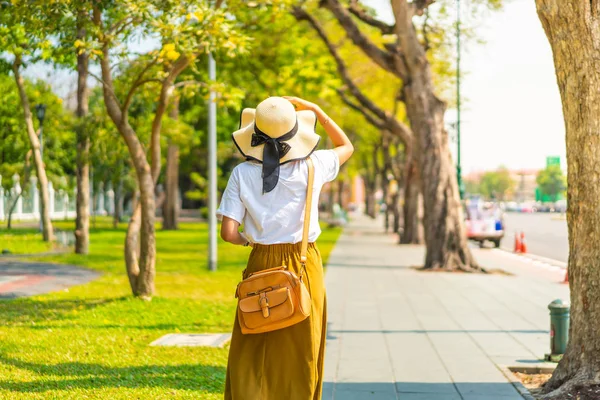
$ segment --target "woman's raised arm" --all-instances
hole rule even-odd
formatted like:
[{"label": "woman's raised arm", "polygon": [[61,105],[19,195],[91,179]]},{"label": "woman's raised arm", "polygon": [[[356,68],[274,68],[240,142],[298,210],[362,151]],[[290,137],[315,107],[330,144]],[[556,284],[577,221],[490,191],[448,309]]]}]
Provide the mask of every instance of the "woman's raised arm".
[{"label": "woman's raised arm", "polygon": [[319,122],[324,128],[328,136],[331,140],[334,146],[334,150],[337,154],[341,165],[348,160],[353,153],[354,147],[345,133],[318,105],[297,97],[282,96],[296,106],[297,111],[306,110],[311,110],[315,113]]}]

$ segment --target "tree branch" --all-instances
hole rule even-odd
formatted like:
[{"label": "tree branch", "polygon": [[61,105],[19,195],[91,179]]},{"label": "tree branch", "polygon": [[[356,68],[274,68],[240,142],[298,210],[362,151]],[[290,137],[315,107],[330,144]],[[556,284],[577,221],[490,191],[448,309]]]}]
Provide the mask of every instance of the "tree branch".
[{"label": "tree branch", "polygon": [[151,134],[151,159],[152,161],[151,168],[155,186],[160,175],[161,161],[160,133],[162,125],[162,118],[168,106],[174,87],[174,82],[181,72],[190,64],[191,60],[188,56],[182,55],[172,65],[167,76],[163,82],[156,112],[153,120]]},{"label": "tree branch", "polygon": [[353,43],[357,46],[376,63],[384,69],[395,74],[396,70],[394,63],[394,58],[392,54],[380,48],[370,40],[367,36],[362,33],[352,18],[351,14],[340,4],[338,0],[321,0],[320,5],[331,11]]},{"label": "tree branch", "polygon": [[337,50],[328,37],[324,29],[314,17],[301,8],[295,7],[293,10],[293,14],[297,20],[307,20],[325,44],[336,63],[338,72],[348,89],[357,100],[365,107],[379,118],[383,120],[387,119],[385,111],[380,108],[365,96],[354,82],[350,76],[344,61],[339,54]]},{"label": "tree branch", "polygon": [[355,104],[347,104],[363,114],[369,122],[377,122],[372,120],[372,115],[363,112],[364,108],[374,115],[382,122],[373,124],[378,127],[382,123],[386,125],[393,133],[397,135],[406,143],[411,142],[412,134],[409,128],[405,125],[401,123],[392,115],[379,107],[365,95],[355,83],[350,76],[344,61],[333,44],[332,44],[323,28],[315,18],[303,9],[295,6],[292,12],[296,19],[308,21],[313,28],[325,44],[336,63],[338,72],[349,91],[363,107],[359,108],[352,107]]},{"label": "tree branch", "polygon": [[125,101],[121,108],[122,113],[126,117],[132,100],[136,90],[140,87],[151,80],[143,80],[144,76],[149,69],[157,63],[158,58],[155,59],[148,63],[138,75],[135,80],[127,94]]},{"label": "tree branch", "polygon": [[343,102],[353,109],[361,113],[366,120],[375,127],[379,129],[384,129],[386,124],[382,121],[376,119],[376,117],[372,116],[368,110],[361,106],[353,102],[342,89],[338,89],[337,91],[341,98]]},{"label": "tree branch", "polygon": [[427,52],[430,48],[430,44],[429,37],[428,32],[429,34],[429,26],[428,24],[430,15],[429,12],[429,7],[425,12],[425,18],[423,22],[422,31],[424,43],[424,48]]},{"label": "tree branch", "polygon": [[122,20],[121,20],[116,23],[109,29],[108,34],[111,35],[116,36],[123,32],[127,27],[133,24],[137,23],[141,21],[140,18],[127,17]]},{"label": "tree branch", "polygon": [[[103,91],[105,89],[107,90],[109,95],[113,98],[115,102],[119,103],[119,102],[118,98],[113,90],[112,86],[110,86],[99,76],[95,74],[90,71],[89,74],[91,76],[95,79],[100,83],[101,83],[103,87]],[[120,109],[120,104],[119,107]]]},{"label": "tree branch", "polygon": [[181,81],[175,84],[174,83],[174,88],[177,88],[190,86],[195,85],[203,87],[208,87],[208,86],[205,82],[201,82],[196,80],[189,80],[185,81]]},{"label": "tree branch", "polygon": [[407,71],[411,71],[419,68],[422,64],[427,62],[425,51],[423,46],[418,39],[413,23],[412,19],[415,9],[417,3],[425,5],[430,3],[432,0],[416,0],[410,3],[406,0],[392,0],[391,3],[396,23],[395,26],[399,45],[405,54],[411,55],[408,57],[403,57]]},{"label": "tree branch", "polygon": [[411,4],[412,6],[414,15],[422,16],[424,12],[431,4],[435,3],[436,0],[413,0]]},{"label": "tree branch", "polygon": [[384,34],[390,34],[394,33],[395,26],[387,24],[369,15],[364,8],[359,2],[358,0],[350,0],[350,3],[348,7],[349,12],[351,13],[362,21],[369,25],[377,28]]}]

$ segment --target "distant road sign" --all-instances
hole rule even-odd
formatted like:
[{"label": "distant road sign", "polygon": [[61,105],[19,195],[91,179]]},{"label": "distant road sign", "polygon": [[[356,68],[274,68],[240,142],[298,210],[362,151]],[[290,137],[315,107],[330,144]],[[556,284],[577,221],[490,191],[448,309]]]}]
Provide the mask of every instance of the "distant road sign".
[{"label": "distant road sign", "polygon": [[560,161],[560,157],[556,156],[548,156],[546,160],[546,164],[548,168],[548,166],[556,165],[560,166],[561,165]]}]

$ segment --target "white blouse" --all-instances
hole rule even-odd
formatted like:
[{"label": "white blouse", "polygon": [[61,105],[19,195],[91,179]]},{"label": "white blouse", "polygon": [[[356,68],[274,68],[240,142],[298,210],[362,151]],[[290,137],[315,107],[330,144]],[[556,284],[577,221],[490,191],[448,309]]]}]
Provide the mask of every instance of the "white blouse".
[{"label": "white blouse", "polygon": [[[223,215],[243,224],[243,234],[250,242],[262,244],[297,243],[301,241],[302,237],[308,170],[306,162],[302,160],[287,163],[280,166],[279,182],[271,192],[262,194],[262,164],[250,161],[243,162],[234,168],[222,197],[217,216],[221,221]],[[339,173],[339,159],[334,150],[317,150],[311,156],[315,167],[315,171],[309,237],[309,242],[316,241],[321,232],[318,220],[318,201],[320,192],[324,183],[332,181]]]}]

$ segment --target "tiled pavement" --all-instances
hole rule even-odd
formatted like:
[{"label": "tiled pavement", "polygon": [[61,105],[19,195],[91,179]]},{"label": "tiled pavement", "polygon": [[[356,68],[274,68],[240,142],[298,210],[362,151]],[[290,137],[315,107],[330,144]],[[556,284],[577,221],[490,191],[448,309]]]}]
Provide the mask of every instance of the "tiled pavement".
[{"label": "tiled pavement", "polygon": [[36,295],[64,289],[70,286],[86,283],[98,277],[100,273],[88,269],[67,265],[61,265],[28,261],[22,262],[5,259],[0,261],[0,299],[6,299]]},{"label": "tiled pavement", "polygon": [[564,276],[564,270],[539,267],[528,261],[497,250],[474,250],[476,258],[487,269],[503,269],[514,274],[456,274],[419,272],[410,267],[422,265],[424,250],[419,246],[396,246],[394,237],[381,233],[381,223],[360,217],[347,227],[330,257],[326,275],[329,320],[324,391],[324,400],[394,400],[449,400],[458,399],[515,400],[524,399],[502,371],[502,367],[521,365],[537,365],[549,347],[549,321],[547,304],[556,298],[568,298],[568,286],[559,283]]}]

